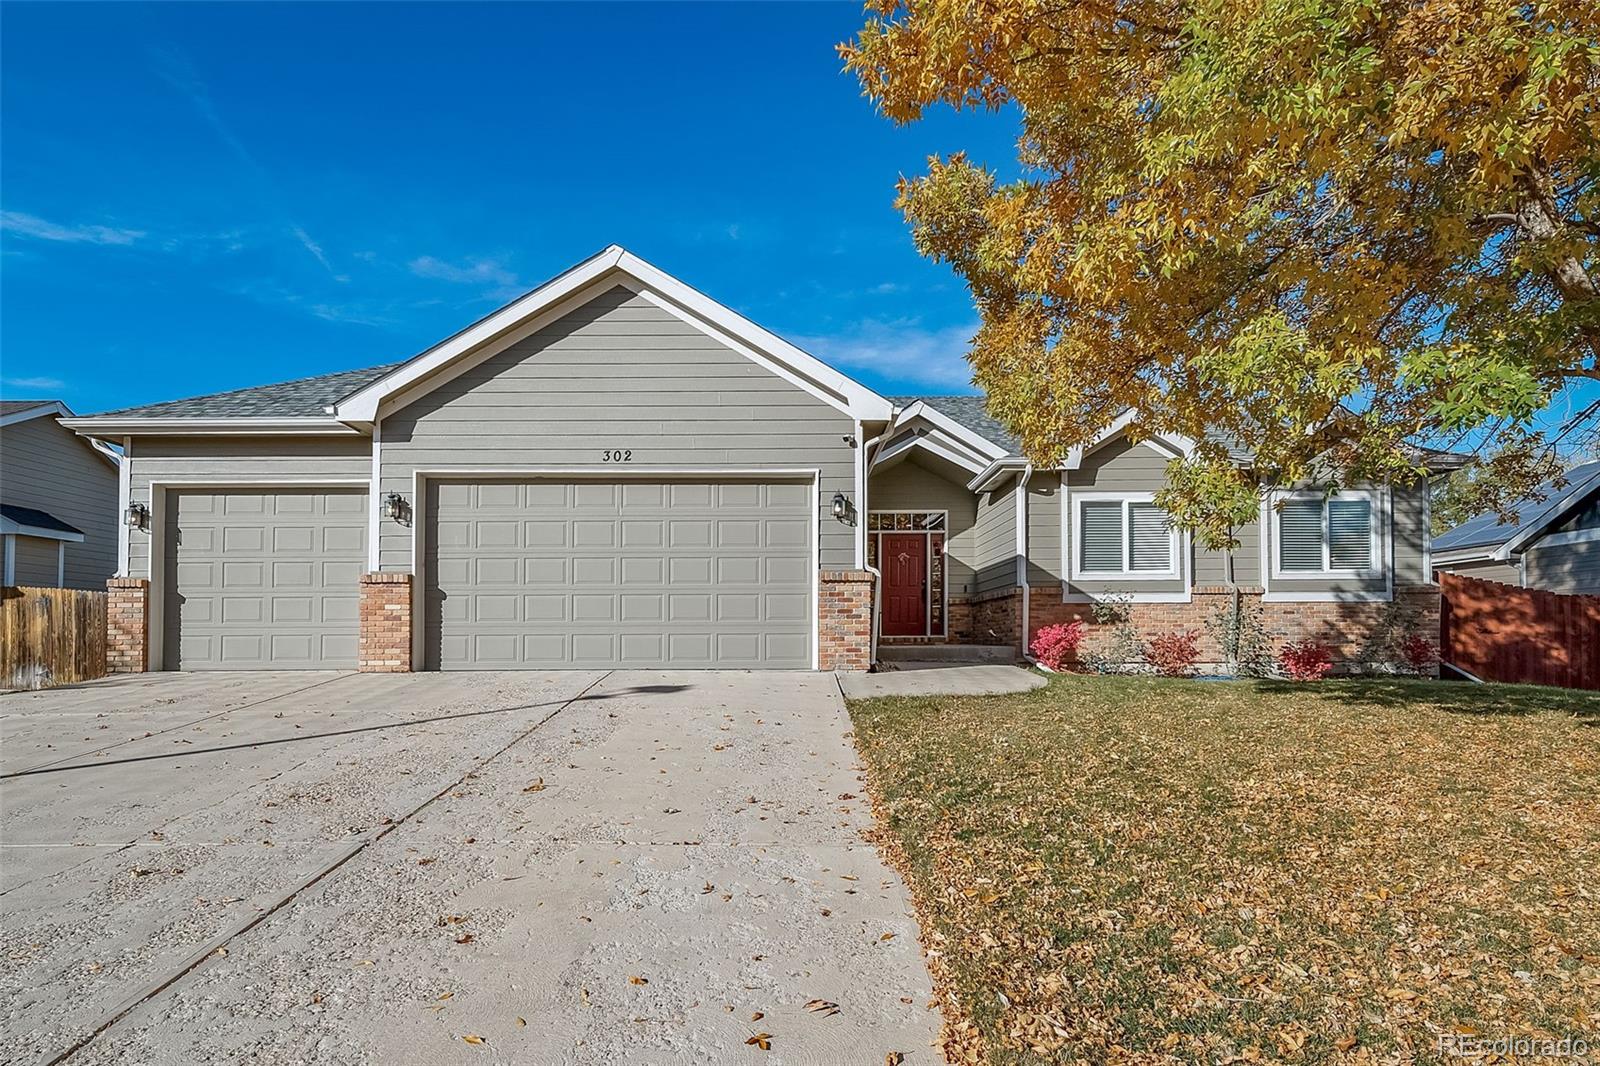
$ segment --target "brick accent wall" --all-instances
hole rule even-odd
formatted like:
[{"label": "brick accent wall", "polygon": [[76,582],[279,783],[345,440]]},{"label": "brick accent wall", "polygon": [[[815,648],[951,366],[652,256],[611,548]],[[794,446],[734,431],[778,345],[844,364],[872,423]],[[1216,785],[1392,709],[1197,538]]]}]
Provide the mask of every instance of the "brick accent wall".
[{"label": "brick accent wall", "polygon": [[874,578],[867,570],[822,570],[819,576],[819,666],[820,670],[867,671],[871,666],[871,636]]},{"label": "brick accent wall", "polygon": [[107,610],[106,661],[108,673],[140,673],[149,670],[149,580],[137,578],[115,577],[107,580]]},{"label": "brick accent wall", "polygon": [[[1329,645],[1337,668],[1345,671],[1397,666],[1395,659],[1367,662],[1361,654],[1368,640],[1392,613],[1391,604],[1384,602],[1263,602],[1260,588],[1245,588],[1240,594],[1260,608],[1263,627],[1274,656],[1286,642],[1313,639]],[[1142,639],[1177,630],[1198,630],[1201,668],[1221,666],[1222,652],[1206,629],[1206,622],[1226,607],[1231,592],[1225,586],[1197,586],[1189,603],[1131,603],[1130,618]],[[1032,589],[1029,621],[1030,633],[1048,624],[1081,620],[1090,627],[1080,652],[1103,651],[1109,642],[1111,627],[1094,624],[1090,603],[1062,603],[1060,586],[1037,586]],[[1435,585],[1396,588],[1394,601],[1412,613],[1415,629],[1439,646],[1440,592]]]},{"label": "brick accent wall", "polygon": [[368,572],[361,577],[360,584],[358,671],[363,672],[410,672],[412,668],[412,574],[392,572]]}]

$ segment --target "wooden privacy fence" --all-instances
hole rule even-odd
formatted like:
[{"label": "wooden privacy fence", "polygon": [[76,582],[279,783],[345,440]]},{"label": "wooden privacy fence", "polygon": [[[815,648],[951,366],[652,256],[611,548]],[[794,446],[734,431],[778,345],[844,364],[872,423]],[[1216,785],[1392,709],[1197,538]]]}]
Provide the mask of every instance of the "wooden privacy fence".
[{"label": "wooden privacy fence", "polygon": [[1600,596],[1560,594],[1441,572],[1441,659],[1484,680],[1600,690]]},{"label": "wooden privacy fence", "polygon": [[103,592],[67,589],[7,586],[0,589],[0,687],[11,689],[35,689],[102,677],[106,672],[107,593]]}]

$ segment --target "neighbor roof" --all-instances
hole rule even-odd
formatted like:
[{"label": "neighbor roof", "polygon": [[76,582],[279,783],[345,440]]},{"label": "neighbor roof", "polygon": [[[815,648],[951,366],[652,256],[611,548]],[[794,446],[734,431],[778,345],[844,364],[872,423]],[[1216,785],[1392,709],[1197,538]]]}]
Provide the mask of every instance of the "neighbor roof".
[{"label": "neighbor roof", "polygon": [[36,400],[0,400],[0,416],[10,415],[44,405],[53,404],[59,402],[54,400],[34,399]]},{"label": "neighbor roof", "polygon": [[1565,487],[1558,487],[1555,480],[1544,482],[1535,493],[1536,498],[1525,501],[1517,506],[1512,521],[1503,521],[1495,511],[1479,515],[1432,539],[1432,550],[1436,553],[1479,547],[1494,547],[1539,531],[1557,522],[1574,505],[1600,484],[1600,461],[1577,465],[1565,472]]},{"label": "neighbor roof", "polygon": [[83,531],[42,510],[8,504],[0,504],[0,516],[20,526],[71,534],[83,535]]},{"label": "neighbor roof", "polygon": [[345,396],[374,382],[401,364],[393,363],[380,366],[344,371],[277,383],[106,412],[94,417],[209,418],[254,417],[324,417],[327,408]]}]

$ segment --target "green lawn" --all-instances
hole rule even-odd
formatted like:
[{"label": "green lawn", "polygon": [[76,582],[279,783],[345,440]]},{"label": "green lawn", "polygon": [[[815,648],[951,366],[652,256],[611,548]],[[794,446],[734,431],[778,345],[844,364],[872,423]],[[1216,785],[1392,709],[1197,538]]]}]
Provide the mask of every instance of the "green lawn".
[{"label": "green lawn", "polygon": [[955,1062],[1464,1061],[1438,1055],[1437,1034],[1587,1036],[1591,1055],[1600,1050],[1600,695],[1516,686],[1472,686],[1405,680],[1204,683],[1156,679],[1061,676],[1026,696],[858,700],[850,706],[886,849],[910,881],[946,1018],[946,1048]]}]

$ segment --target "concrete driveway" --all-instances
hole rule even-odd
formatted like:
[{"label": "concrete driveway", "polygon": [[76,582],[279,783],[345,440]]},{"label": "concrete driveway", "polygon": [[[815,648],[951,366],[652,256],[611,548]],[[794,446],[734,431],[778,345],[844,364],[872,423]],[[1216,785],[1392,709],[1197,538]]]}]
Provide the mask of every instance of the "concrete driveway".
[{"label": "concrete driveway", "polygon": [[[364,675],[304,674],[146,675],[0,699],[0,1060],[7,1062],[643,1062],[880,1063],[897,1050],[910,1062],[935,1062],[938,1021],[904,888],[861,835],[871,825],[835,679],[823,674],[561,672],[545,674]],[[770,1033],[770,1051],[745,1041]]]}]

